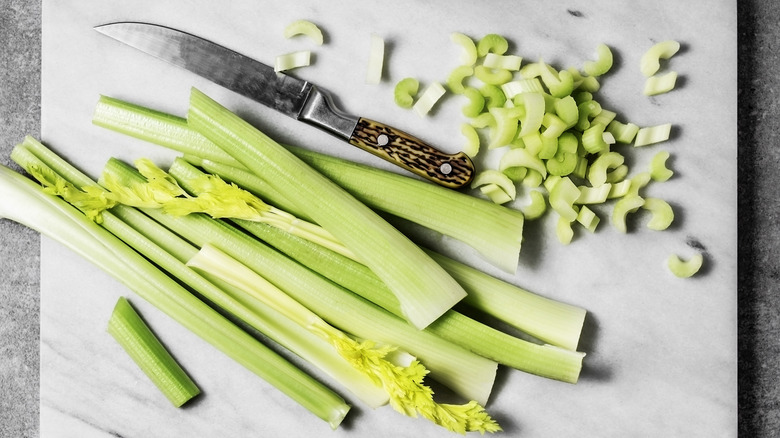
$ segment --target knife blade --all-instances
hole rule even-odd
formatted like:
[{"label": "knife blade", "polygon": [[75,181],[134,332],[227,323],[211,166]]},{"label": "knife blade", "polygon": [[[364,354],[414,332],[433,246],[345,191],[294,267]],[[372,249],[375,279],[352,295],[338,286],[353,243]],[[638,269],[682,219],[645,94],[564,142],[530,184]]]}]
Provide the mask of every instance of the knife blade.
[{"label": "knife blade", "polygon": [[135,22],[117,22],[94,27],[97,31],[123,43],[203,77],[217,84],[300,121],[310,124],[342,139],[349,143],[442,186],[457,189],[469,184],[474,174],[474,165],[465,153],[448,154],[403,131],[372,119],[351,115],[336,107],[329,92],[311,83],[277,71],[273,67],[200,37],[172,28],[154,24]]}]

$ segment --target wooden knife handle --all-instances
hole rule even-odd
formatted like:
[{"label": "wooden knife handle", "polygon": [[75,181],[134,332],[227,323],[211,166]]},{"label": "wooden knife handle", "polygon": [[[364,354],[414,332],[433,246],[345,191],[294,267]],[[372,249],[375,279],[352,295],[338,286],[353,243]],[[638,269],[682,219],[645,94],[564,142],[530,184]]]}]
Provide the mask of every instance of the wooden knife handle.
[{"label": "wooden knife handle", "polygon": [[348,142],[429,180],[446,187],[456,189],[464,186],[470,182],[474,175],[474,165],[470,159],[465,153],[447,154],[429,145],[417,138],[402,131],[379,122],[364,118],[360,118]]}]

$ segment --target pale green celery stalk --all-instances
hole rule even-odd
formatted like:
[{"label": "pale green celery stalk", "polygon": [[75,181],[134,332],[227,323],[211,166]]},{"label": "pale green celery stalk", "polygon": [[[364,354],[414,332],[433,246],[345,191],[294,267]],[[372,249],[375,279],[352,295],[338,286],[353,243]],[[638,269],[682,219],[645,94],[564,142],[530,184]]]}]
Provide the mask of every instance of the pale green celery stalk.
[{"label": "pale green celery stalk", "polygon": [[[541,376],[573,383],[577,381],[581,369],[583,354],[547,345],[539,345],[514,337],[485,325],[451,309],[425,329],[451,342],[505,365]],[[365,266],[347,257],[273,227],[244,220],[234,220],[239,226],[293,259],[368,300],[399,316],[400,310],[397,300],[381,281]],[[498,293],[492,291],[495,287],[492,283],[488,292],[494,296],[499,304],[507,306],[509,310],[500,310],[502,315],[524,314],[528,311],[522,307],[528,302],[543,303],[556,309],[563,308],[571,309],[573,314],[560,315],[568,320],[575,320],[575,324],[563,328],[569,329],[567,343],[576,345],[580,330],[575,330],[576,320],[582,325],[584,310],[576,313],[576,308],[548,300],[534,297],[522,299],[526,292],[516,288],[498,288]],[[190,183],[203,175],[201,171],[180,159],[176,159],[168,171],[185,190],[197,195]],[[480,272],[448,259],[452,272],[468,278],[469,270]],[[475,298],[470,295],[464,300],[490,301],[491,297],[484,299]],[[551,313],[537,304],[533,308],[545,314]],[[550,322],[545,320],[539,327],[548,328]],[[431,252],[430,255],[436,259],[444,257]],[[561,326],[553,335],[560,335]]]},{"label": "pale green celery stalk", "polygon": [[[230,285],[204,278],[186,266],[185,262],[197,253],[197,249],[169,230],[136,209],[117,204],[108,212],[102,212],[102,225],[141,254],[214,304],[270,338],[328,374],[371,407],[377,407],[387,402],[388,397],[381,389],[332,351],[329,345],[317,337],[299,329],[293,322],[259,302],[242,300],[243,294],[237,293]],[[49,167],[70,183],[80,188],[97,184],[40,143],[34,144],[29,142],[14,152],[16,159],[27,166]]]},{"label": "pale green celery stalk", "polygon": [[[107,98],[102,98],[94,115],[105,127],[122,132],[131,132],[136,125],[160,130],[159,135],[147,130],[146,137],[158,144],[183,152],[187,159],[210,173],[214,173],[247,189],[274,204],[300,217],[305,216],[300,211],[296,211],[260,178],[249,172],[233,159],[200,135],[190,130],[180,133],[190,141],[175,143],[166,141],[164,133],[171,129],[155,121],[155,112],[139,106]],[[484,276],[487,287],[482,287],[472,278],[466,285],[469,295],[466,299],[471,305],[504,321],[546,342],[575,350],[578,342],[585,310],[567,305],[556,306],[554,301],[531,295],[526,304],[507,305],[507,298],[499,299],[495,297],[481,298],[481,291],[505,291],[507,297],[525,297],[528,292],[506,283],[497,288],[492,285],[494,279],[484,274],[473,274],[477,276]],[[478,217],[463,228],[465,234],[473,232],[475,223],[490,224],[486,229],[490,232],[503,227],[504,231],[494,233],[491,242],[483,246],[486,252],[496,245],[506,245],[507,241],[519,239],[522,233],[522,219],[509,209],[472,197],[454,195],[461,200],[469,199],[480,207],[477,212],[465,206],[457,208],[455,214],[442,215],[443,220]],[[388,198],[377,192],[362,200],[375,208],[393,210],[397,215],[414,214],[428,209],[419,207],[402,210],[410,200],[409,196],[396,199],[397,208],[388,208],[384,203]],[[372,169],[363,169],[359,166],[350,166],[342,169],[368,174],[372,172],[382,175],[384,171]],[[298,149],[291,150],[323,159],[319,160],[311,159],[312,163],[330,161],[328,157]],[[381,184],[369,184],[354,192],[358,195],[360,190],[373,191],[379,188]],[[175,118],[174,127],[186,126],[184,119]],[[387,191],[388,196],[401,193],[399,186]],[[333,176],[338,176],[338,162],[333,162]],[[399,176],[389,176],[400,181],[413,180]],[[433,185],[426,184],[435,191],[441,191]],[[487,213],[478,213],[484,209]]]},{"label": "pale green celery stalk", "polygon": [[287,318],[270,308],[266,304],[248,297],[225,282],[207,275],[200,275],[184,264],[197,253],[198,249],[146,215],[134,209],[121,206],[113,208],[112,213],[120,219],[148,237],[152,243],[146,248],[136,248],[156,263],[210,301],[324,372],[369,406],[375,408],[387,403],[389,396],[369,379],[346,362],[324,341],[299,327]]},{"label": "pale green celery stalk", "polygon": [[[462,302],[507,323],[545,342],[576,351],[587,310],[580,307],[556,301],[533,293],[495,278],[478,270],[435,253],[428,253],[462,285],[469,295]],[[213,172],[251,191],[258,178],[236,167],[194,157],[186,156],[187,161],[201,167],[207,172]],[[339,263],[344,271],[333,279],[353,291],[356,286],[352,282],[360,283],[354,268],[344,269],[344,263]],[[171,169],[172,172],[182,166],[177,165],[177,159]],[[386,308],[386,302],[374,301]],[[301,264],[309,266],[314,261]],[[371,300],[380,300],[373,296]],[[175,171],[183,173],[183,169]]]},{"label": "pale green celery stalk", "polygon": [[[5,167],[0,167],[0,216],[19,222],[61,243],[113,276],[150,303],[199,336],[292,398],[334,428],[340,424],[350,408],[341,397],[265,346],[203,302],[106,229],[89,219],[65,201],[45,193],[39,185]],[[22,167],[26,167],[25,159],[36,156],[22,147],[16,147],[11,157]],[[27,138],[24,143],[36,145],[37,141]]]},{"label": "pale green celery stalk", "polygon": [[198,90],[192,88],[188,118],[189,126],[230,154],[254,173],[263,177],[272,187],[288,196],[296,206],[306,211],[312,220],[328,231],[382,279],[398,298],[405,318],[417,328],[424,328],[465,297],[466,293],[447,273],[416,245],[367,206],[250,124]]},{"label": "pale green celery stalk", "polygon": [[[424,330],[419,330],[402,319],[337,285],[224,221],[198,215],[175,217],[153,209],[142,209],[146,214],[175,232],[196,246],[210,244],[246,265],[310,309],[315,309],[322,318],[339,329],[358,337],[397,346],[415,356],[431,371],[431,377],[465,398],[485,405],[491,391],[496,372],[497,364]],[[104,169],[104,173],[109,173],[119,180],[131,182],[143,177],[128,165],[117,160],[110,160]]]},{"label": "pale green celery stalk", "polygon": [[326,322],[316,314],[292,298],[283,291],[249,268],[207,243],[186,265],[220,278],[247,294],[264,302],[300,325],[301,329],[306,329],[327,341],[347,360],[380,384],[390,396],[390,404],[397,412],[414,417],[421,416],[449,430],[464,433],[468,431],[493,432],[501,430],[497,423],[476,402],[471,401],[464,405],[440,404],[433,399],[433,392],[423,381],[428,372],[418,360],[414,359],[407,365],[398,365],[390,360],[398,348],[387,345],[378,345],[370,340],[358,341]]},{"label": "pale green celery stalk", "polygon": [[179,407],[199,394],[200,390],[179,364],[162,344],[125,297],[120,297],[115,306],[108,323],[108,331],[139,367],[171,402],[174,406]]},{"label": "pale green celery stalk", "polygon": [[[287,147],[290,151],[344,188],[359,200],[372,208],[409,220],[466,243],[474,248],[491,263],[508,272],[515,272],[521,246],[524,221],[522,213],[478,198],[390,172],[361,165],[299,148]],[[284,194],[270,186],[264,175],[255,175],[216,145],[188,127],[185,119],[161,113],[144,107],[103,96],[96,107],[92,122],[105,128],[128,134],[183,153],[210,173],[215,173],[246,188],[271,204],[302,218],[311,219],[305,208],[297,208]]]}]

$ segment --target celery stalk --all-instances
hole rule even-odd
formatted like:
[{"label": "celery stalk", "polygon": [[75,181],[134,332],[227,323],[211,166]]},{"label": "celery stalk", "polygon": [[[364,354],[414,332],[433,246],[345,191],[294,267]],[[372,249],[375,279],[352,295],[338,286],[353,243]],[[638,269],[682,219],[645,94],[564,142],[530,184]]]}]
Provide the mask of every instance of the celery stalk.
[{"label": "celery stalk", "polygon": [[379,276],[399,299],[405,318],[418,328],[424,328],[465,296],[465,292],[455,281],[412,242],[378,215],[333,182],[313,169],[287,150],[245,121],[198,90],[193,89],[191,95],[188,124],[241,162],[251,171],[262,176],[275,189],[287,195],[300,208],[306,211],[313,220],[331,233]]},{"label": "celery stalk", "polygon": [[[42,233],[66,246],[116,278],[143,298],[196,334],[295,400],[334,428],[340,424],[349,409],[342,398],[262,344],[193,295],[108,231],[65,202],[44,192],[39,185],[5,167],[0,167],[0,216],[16,221]],[[12,152],[12,159],[19,160],[19,155]]]},{"label": "celery stalk", "polygon": [[[569,382],[576,382],[581,368],[583,354],[528,342],[489,327],[451,309],[426,328],[426,330],[476,353],[505,365],[541,376]],[[351,291],[401,317],[398,302],[384,284],[364,265],[313,243],[291,235],[277,228],[243,220],[236,220],[236,224],[258,238],[306,266]],[[572,309],[571,313],[554,314],[554,318],[572,322],[566,333],[555,331],[553,335],[560,335],[567,347],[576,348],[584,313],[581,309],[537,297],[523,300],[523,294],[532,294],[505,284],[503,289],[497,280],[485,288],[475,287],[463,301],[475,302],[483,308],[490,308],[493,297],[507,309],[500,312],[505,318],[522,323],[528,317],[516,318],[515,314],[525,314],[526,303],[546,303],[551,309]],[[188,191],[193,190],[189,183],[200,178],[202,173],[182,160],[176,159],[168,172]],[[429,251],[429,254],[457,279],[456,275],[467,276],[469,267]],[[541,305],[534,305],[533,311],[542,322],[537,326],[547,328],[551,322],[543,317],[553,313]],[[478,283],[481,279],[477,274],[471,273]],[[493,295],[479,299],[485,293]],[[543,329],[536,332],[544,334]]]},{"label": "celery stalk", "polygon": [[[185,266],[184,262],[199,250],[139,211],[119,204],[108,212],[103,213],[102,226],[141,254],[214,304],[314,365],[335,379],[372,408],[387,403],[387,396],[371,381],[356,371],[327,345],[319,339],[298,329],[291,321],[261,303],[239,299],[239,294],[228,285],[204,278]],[[55,168],[68,183],[84,187],[97,184],[43,146],[27,143],[14,150],[15,158],[29,168],[33,166]]]},{"label": "celery stalk", "polygon": [[188,401],[200,393],[200,390],[178,363],[170,354],[125,297],[120,297],[115,306],[108,323],[108,331],[141,369],[160,390],[176,407],[180,407]]},{"label": "celery stalk", "polygon": [[[310,309],[317,309],[318,314],[329,323],[344,331],[362,338],[395,345],[419,358],[431,372],[431,377],[447,386],[458,394],[484,405],[491,391],[496,371],[496,363],[466,350],[426,331],[419,330],[402,319],[353,294],[227,223],[201,215],[193,215],[178,217],[167,215],[156,209],[142,209],[146,214],[175,232],[197,247],[209,243],[244,264],[282,289]],[[144,179],[133,168],[117,160],[110,160],[104,170],[104,174],[112,174],[118,179]]]},{"label": "celery stalk", "polygon": [[[499,319],[545,342],[573,350],[577,347],[586,311],[582,308],[543,297],[502,281],[471,267],[430,250],[425,251],[469,292],[463,303]],[[318,245],[259,224],[238,220],[237,224],[265,242],[339,284],[390,311],[400,315],[397,301],[376,276],[367,268],[355,260],[322,248]],[[182,159],[176,158],[168,171],[185,190],[197,195],[196,189],[189,183],[204,175],[201,171]]]},{"label": "celery stalk", "polygon": [[357,341],[327,323],[314,313],[249,268],[207,243],[187,264],[197,269],[212,274],[267,304],[297,323],[301,327],[329,342],[344,358],[382,386],[390,396],[390,404],[397,412],[414,417],[419,415],[449,430],[464,433],[468,431],[493,432],[501,430],[497,423],[474,400],[462,406],[436,403],[433,399],[433,391],[422,382],[428,372],[420,362],[415,359],[408,365],[397,365],[387,358],[397,350],[394,346],[378,345],[371,341]]},{"label": "celery stalk", "polygon": [[[474,248],[491,263],[508,272],[516,271],[521,245],[524,219],[522,213],[465,194],[442,188],[411,178],[295,147],[288,147],[294,154],[338,184],[371,208],[409,220],[461,241]],[[250,172],[235,159],[198,133],[188,127],[183,119],[102,95],[95,109],[93,123],[103,127],[157,144],[183,153],[210,173],[214,173],[251,191],[272,204],[302,218],[312,219],[306,213],[307,208],[297,208],[282,191],[271,186],[267,180]]]}]

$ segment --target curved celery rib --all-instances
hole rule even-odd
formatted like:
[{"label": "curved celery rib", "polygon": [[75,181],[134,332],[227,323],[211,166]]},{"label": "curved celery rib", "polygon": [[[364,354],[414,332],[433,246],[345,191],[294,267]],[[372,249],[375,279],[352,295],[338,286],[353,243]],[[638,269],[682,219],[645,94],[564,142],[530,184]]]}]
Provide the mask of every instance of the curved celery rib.
[{"label": "curved celery rib", "polygon": [[276,189],[288,195],[299,208],[306,210],[313,220],[331,233],[379,276],[399,298],[405,317],[418,328],[424,328],[465,296],[463,289],[412,242],[365,205],[264,134],[198,90],[192,89],[188,122],[194,129],[228,152],[256,174],[261,175]]},{"label": "curved celery rib", "polygon": [[[335,428],[342,420],[350,408],[341,397],[262,344],[193,295],[108,231],[62,200],[45,193],[42,188],[28,179],[5,167],[0,168],[0,215],[30,227],[63,244],[116,278],[146,300],[199,336],[253,372],[279,389]],[[17,148],[11,156],[20,166],[25,167],[23,149]],[[38,143],[28,138],[25,143]]]},{"label": "curved celery rib", "polygon": [[117,341],[139,367],[171,402],[178,408],[194,397],[201,393],[197,386],[165,348],[125,297],[120,297],[115,306],[108,323],[108,331]]}]

